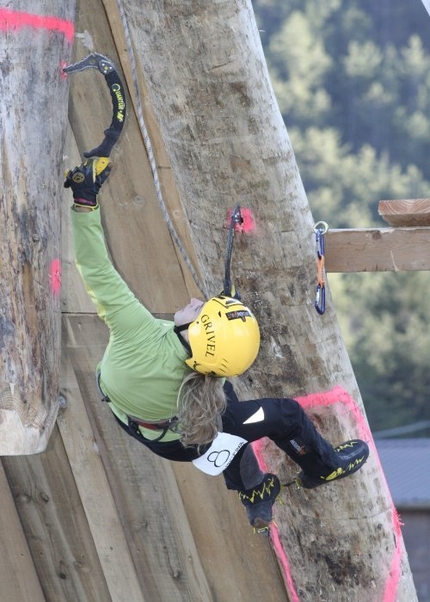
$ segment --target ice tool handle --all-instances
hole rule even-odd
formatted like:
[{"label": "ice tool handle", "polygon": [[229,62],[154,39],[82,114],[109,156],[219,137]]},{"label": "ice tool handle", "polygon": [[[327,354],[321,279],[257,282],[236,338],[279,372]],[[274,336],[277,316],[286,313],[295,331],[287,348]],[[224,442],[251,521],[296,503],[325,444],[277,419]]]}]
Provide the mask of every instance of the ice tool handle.
[{"label": "ice tool handle", "polygon": [[67,74],[83,71],[89,68],[94,68],[103,74],[108,85],[111,97],[113,112],[111,124],[104,132],[105,137],[100,145],[90,151],[84,151],[84,156],[88,158],[93,157],[109,157],[111,152],[119,137],[123,128],[126,114],[126,104],[124,87],[116,69],[112,61],[105,56],[97,53],[92,53],[82,60],[66,67],[62,70]]},{"label": "ice tool handle", "polygon": [[231,278],[231,264],[233,245],[234,234],[235,230],[239,228],[243,222],[240,205],[236,205],[233,210],[230,218],[230,222],[228,234],[225,264],[224,287],[222,294],[227,296],[234,297],[240,300],[240,293],[236,290]]}]

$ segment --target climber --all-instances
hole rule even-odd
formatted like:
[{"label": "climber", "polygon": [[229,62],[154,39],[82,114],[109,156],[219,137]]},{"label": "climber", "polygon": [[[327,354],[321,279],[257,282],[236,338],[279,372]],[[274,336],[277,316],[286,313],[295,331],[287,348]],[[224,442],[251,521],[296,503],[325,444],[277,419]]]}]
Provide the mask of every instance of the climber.
[{"label": "climber", "polygon": [[237,299],[220,295],[205,301],[192,298],[188,305],[175,313],[173,321],[155,319],[130,290],[109,259],[102,229],[98,194],[111,169],[108,158],[92,158],[67,173],[64,186],[73,192],[72,221],[76,264],[99,315],[106,323],[110,332],[109,343],[97,369],[97,379],[100,391],[121,428],[157,455],[173,461],[193,462],[196,467],[211,475],[223,474],[227,488],[237,491],[247,513],[249,521],[256,531],[267,531],[272,520],[272,507],[281,490],[278,476],[261,472],[250,443],[267,436],[302,468],[296,479],[296,485],[309,489],[351,475],[363,466],[369,454],[367,443],[356,438],[333,448],[318,432],[297,401],[287,398],[266,398],[239,402],[229,378],[246,372],[258,354],[260,339],[259,327],[252,311]]}]

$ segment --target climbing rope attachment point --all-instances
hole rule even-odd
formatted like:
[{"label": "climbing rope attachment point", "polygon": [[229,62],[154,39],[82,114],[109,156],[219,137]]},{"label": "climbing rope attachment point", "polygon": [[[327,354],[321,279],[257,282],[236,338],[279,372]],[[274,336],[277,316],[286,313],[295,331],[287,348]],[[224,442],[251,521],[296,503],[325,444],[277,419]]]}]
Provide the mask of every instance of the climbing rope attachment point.
[{"label": "climbing rope attachment point", "polygon": [[321,221],[315,224],[314,229],[316,243],[317,261],[317,283],[315,295],[315,309],[321,316],[325,311],[325,246],[324,237],[329,228],[328,223]]}]

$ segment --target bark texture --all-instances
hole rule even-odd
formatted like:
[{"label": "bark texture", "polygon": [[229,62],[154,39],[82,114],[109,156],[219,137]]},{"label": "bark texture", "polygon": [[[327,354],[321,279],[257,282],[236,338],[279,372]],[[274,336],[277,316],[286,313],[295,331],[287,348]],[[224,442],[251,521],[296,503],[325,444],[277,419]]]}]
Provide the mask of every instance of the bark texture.
[{"label": "bark texture", "polygon": [[0,158],[1,176],[0,199],[0,366],[0,455],[38,453],[46,447],[58,408],[60,341],[60,296],[61,274],[60,247],[60,194],[63,145],[66,131],[68,86],[61,70],[62,64],[71,57],[75,2],[40,1],[13,2],[14,6],[0,9],[0,86],[2,93],[0,108]]}]

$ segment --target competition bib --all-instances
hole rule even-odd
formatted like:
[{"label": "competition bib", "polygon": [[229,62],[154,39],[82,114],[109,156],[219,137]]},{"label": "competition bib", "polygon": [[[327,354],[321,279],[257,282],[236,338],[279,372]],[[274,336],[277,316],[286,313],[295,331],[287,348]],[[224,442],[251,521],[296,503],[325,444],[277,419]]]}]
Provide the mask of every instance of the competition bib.
[{"label": "competition bib", "polygon": [[242,446],[248,441],[238,436],[222,432],[220,431],[205,454],[194,460],[192,462],[198,469],[211,476],[216,476],[220,474],[226,469]]}]

